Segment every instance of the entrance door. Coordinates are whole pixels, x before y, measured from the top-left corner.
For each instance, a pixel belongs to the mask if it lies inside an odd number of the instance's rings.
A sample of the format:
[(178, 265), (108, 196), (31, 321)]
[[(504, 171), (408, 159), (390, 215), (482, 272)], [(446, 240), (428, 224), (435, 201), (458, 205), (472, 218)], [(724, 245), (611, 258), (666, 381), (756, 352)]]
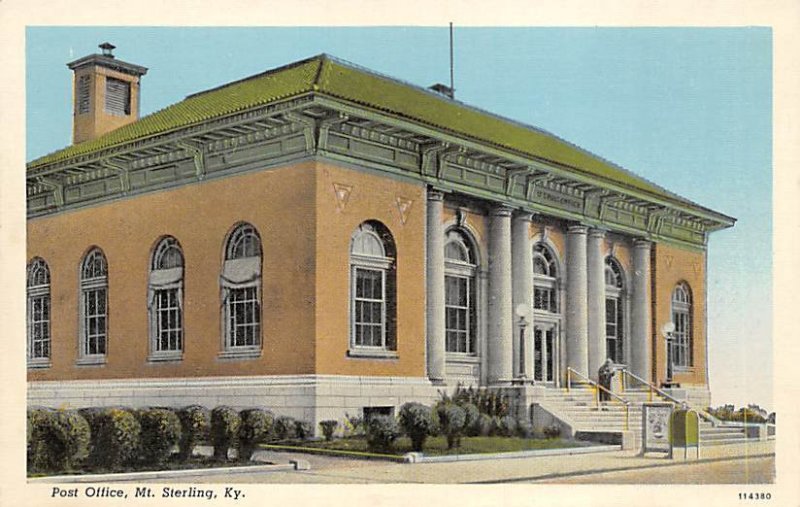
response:
[(534, 381), (553, 383), (555, 376), (555, 358), (556, 352), (555, 348), (556, 340), (556, 326), (550, 326), (544, 327), (536, 325), (534, 329), (534, 341), (533, 345), (534, 361)]

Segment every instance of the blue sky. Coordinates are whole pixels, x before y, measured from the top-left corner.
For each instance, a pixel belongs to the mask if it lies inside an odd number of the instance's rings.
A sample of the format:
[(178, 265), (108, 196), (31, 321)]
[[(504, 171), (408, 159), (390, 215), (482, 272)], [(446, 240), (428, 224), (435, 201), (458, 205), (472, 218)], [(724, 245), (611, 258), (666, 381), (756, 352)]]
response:
[[(711, 384), (714, 404), (755, 402), (772, 409), (772, 116), (772, 34), (769, 28), (455, 28), (455, 96), (461, 101), (549, 131), (692, 200), (739, 219), (735, 228), (712, 234), (709, 249), (708, 324)], [(68, 145), (71, 139), (71, 75), (65, 63), (98, 50), (96, 45), (107, 40), (115, 44), (118, 58), (150, 68), (142, 84), (142, 114), (151, 113), (198, 91), (324, 52), (420, 86), (449, 81), (447, 28), (178, 28), (28, 27), (27, 32), (27, 159), (31, 159)]]

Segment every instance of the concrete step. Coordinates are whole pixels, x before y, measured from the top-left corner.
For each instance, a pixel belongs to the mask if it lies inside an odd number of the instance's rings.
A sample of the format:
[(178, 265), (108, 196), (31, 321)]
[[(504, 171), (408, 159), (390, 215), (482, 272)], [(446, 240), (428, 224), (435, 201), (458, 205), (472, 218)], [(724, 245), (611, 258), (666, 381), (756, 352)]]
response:
[(745, 438), (744, 432), (710, 432), (700, 431), (700, 438), (707, 441), (710, 440), (717, 440), (735, 438)]

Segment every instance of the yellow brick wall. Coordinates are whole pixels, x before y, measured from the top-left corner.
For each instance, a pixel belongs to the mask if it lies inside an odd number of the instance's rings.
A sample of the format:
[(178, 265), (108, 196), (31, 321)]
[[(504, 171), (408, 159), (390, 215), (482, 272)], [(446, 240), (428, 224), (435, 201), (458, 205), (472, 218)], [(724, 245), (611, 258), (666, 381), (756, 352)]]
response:
[[(307, 163), (279, 169), (231, 177), (153, 193), (52, 216), (28, 220), (28, 259), (39, 256), (47, 261), (51, 270), (52, 324), (52, 368), (29, 371), (29, 380), (313, 373), (314, 365), (314, 276), (315, 173), (313, 165)], [(230, 361), (217, 359), (221, 348), (220, 275), (225, 237), (240, 220), (256, 226), (263, 242), (262, 358)], [(147, 362), (149, 342), (147, 298), (149, 260), (154, 243), (163, 235), (173, 235), (181, 244), (185, 259), (184, 298), (184, 358), (181, 362), (153, 363)], [(78, 355), (78, 270), (84, 254), (93, 244), (103, 249), (109, 265), (108, 363), (103, 366), (75, 366)]]
[(693, 366), (685, 371), (675, 373), (674, 380), (680, 383), (690, 385), (706, 384), (706, 292), (705, 282), (706, 278), (705, 254), (701, 252), (687, 250), (664, 244), (655, 244), (652, 249), (653, 265), (653, 331), (654, 349), (653, 358), (657, 384), (661, 383), (666, 377), (666, 343), (660, 332), (663, 325), (671, 320), (671, 302), (672, 292), (678, 283), (685, 281), (691, 289), (692, 305)]

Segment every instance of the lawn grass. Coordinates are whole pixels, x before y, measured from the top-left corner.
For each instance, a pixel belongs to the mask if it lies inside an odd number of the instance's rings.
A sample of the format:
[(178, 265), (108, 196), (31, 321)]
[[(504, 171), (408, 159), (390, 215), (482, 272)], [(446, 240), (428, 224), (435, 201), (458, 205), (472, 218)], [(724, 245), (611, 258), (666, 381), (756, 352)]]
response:
[[(427, 438), (422, 453), (429, 456), (496, 453), (586, 446), (588, 443), (564, 439), (538, 439), (511, 437), (462, 437), (460, 447), (447, 449), (446, 437), (441, 436)], [(380, 453), (371, 453), (367, 448), (367, 443), (365, 437), (352, 437), (328, 441), (285, 442), (278, 446), (270, 446), (276, 450), (290, 450), (294, 448), (301, 452), (303, 448), (323, 451), (345, 451), (341, 453), (357, 457), (362, 454), (366, 457), (384, 457), (389, 458), (403, 455), (408, 452), (412, 452), (411, 441), (406, 437), (401, 437), (396, 440), (391, 451)]]

